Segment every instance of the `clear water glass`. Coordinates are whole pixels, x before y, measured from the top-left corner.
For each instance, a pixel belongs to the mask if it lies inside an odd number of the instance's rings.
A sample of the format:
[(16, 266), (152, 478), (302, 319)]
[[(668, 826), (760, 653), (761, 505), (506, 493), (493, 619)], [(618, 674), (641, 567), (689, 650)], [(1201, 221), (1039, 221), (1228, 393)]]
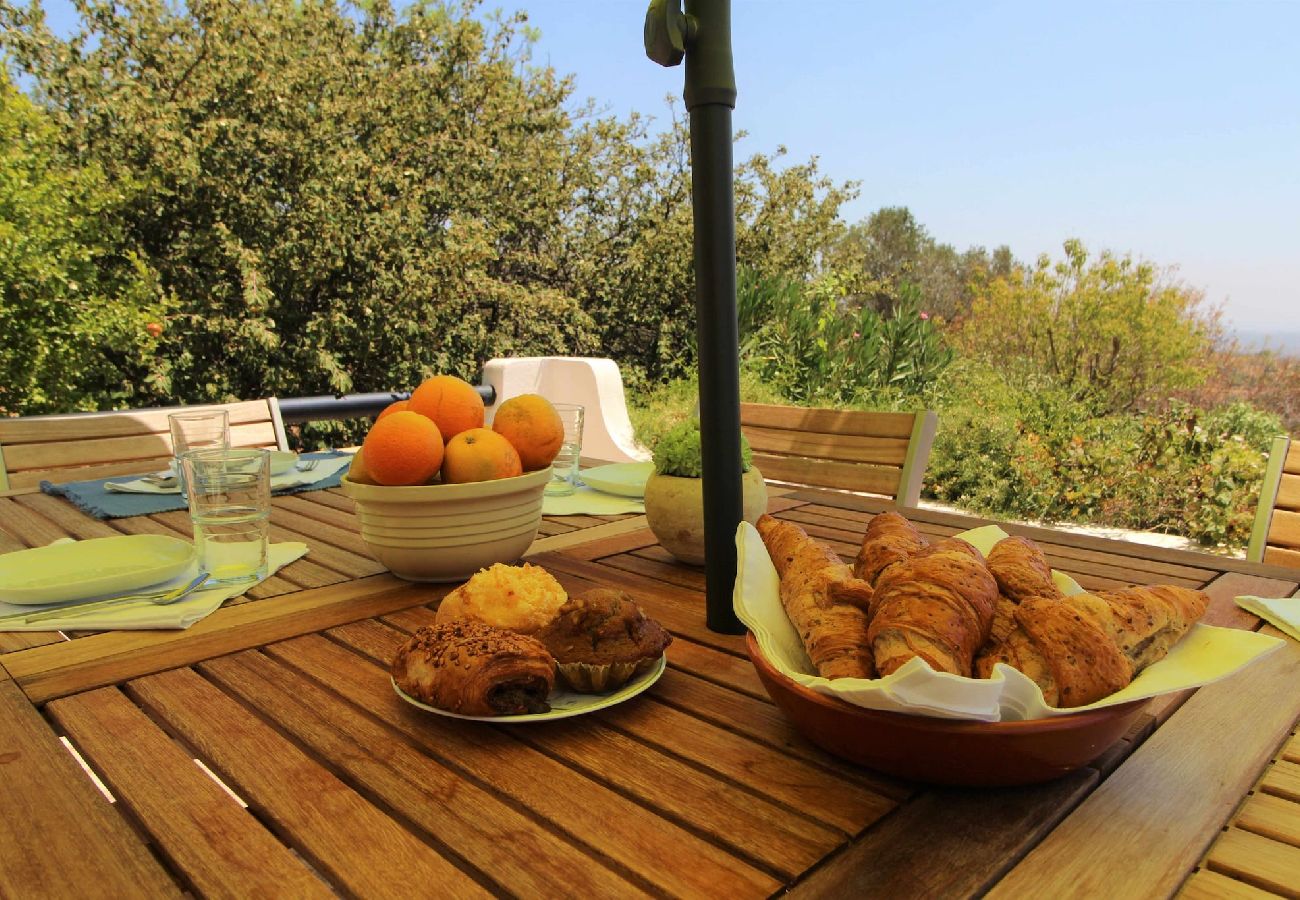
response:
[(181, 456), (188, 451), (203, 449), (229, 450), (231, 445), (228, 410), (223, 409), (169, 414), (168, 418), (173, 454), (173, 469), (180, 480), (179, 485), (182, 495), (186, 495), (184, 476), (180, 462)]
[(564, 428), (564, 439), (559, 452), (552, 463), (552, 479), (545, 489), (545, 494), (552, 496), (564, 496), (574, 494), (578, 481), (579, 461), (581, 453), (584, 413), (584, 407), (578, 404), (557, 403), (553, 405), (560, 417)]
[(210, 581), (229, 584), (258, 582), (268, 574), (270, 498), (270, 453), (263, 449), (202, 449), (188, 451), (180, 457), (194, 532), (195, 547), (202, 568), (211, 574)]

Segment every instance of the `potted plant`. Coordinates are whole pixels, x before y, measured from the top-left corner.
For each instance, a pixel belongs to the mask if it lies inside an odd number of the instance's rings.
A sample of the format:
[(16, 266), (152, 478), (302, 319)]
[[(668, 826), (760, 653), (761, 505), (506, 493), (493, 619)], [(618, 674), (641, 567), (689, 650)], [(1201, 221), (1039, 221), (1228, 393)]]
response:
[[(648, 524), (664, 548), (680, 561), (694, 565), (703, 565), (705, 560), (701, 446), (699, 420), (691, 419), (675, 426), (663, 434), (654, 447), (653, 456), (655, 470), (647, 481), (644, 500)], [(767, 494), (763, 476), (752, 463), (752, 452), (742, 434), (742, 516), (753, 524), (767, 508)]]

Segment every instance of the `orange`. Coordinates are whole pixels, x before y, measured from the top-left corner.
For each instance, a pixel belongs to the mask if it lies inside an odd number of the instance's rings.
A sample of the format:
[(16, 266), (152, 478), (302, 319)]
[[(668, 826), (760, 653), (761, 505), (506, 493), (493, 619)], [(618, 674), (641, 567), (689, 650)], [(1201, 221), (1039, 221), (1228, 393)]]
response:
[(362, 484), (377, 484), (366, 468), (361, 450), (358, 450), (354, 455), (347, 472), (347, 476), (351, 482)]
[(461, 483), (493, 480), (521, 475), (523, 471), (519, 455), (511, 443), (503, 436), (487, 428), (475, 428), (460, 433), (447, 442), (441, 473), (443, 483)]
[(449, 441), (461, 432), (484, 426), (485, 412), (483, 400), (473, 386), (461, 379), (451, 375), (439, 375), (425, 380), (410, 396), (408, 409), (431, 419), (437, 426), (445, 441)]
[(523, 394), (509, 399), (502, 403), (495, 414), (491, 428), (508, 439), (518, 452), (525, 472), (544, 468), (550, 464), (560, 450), (564, 437), (563, 423), (555, 409), (548, 400), (538, 394)]
[(398, 411), (375, 423), (361, 445), (366, 469), (375, 482), (381, 485), (414, 485), (426, 483), (437, 473), (442, 463), (444, 454), (443, 440), (438, 428), (430, 419), (411, 411)]
[(376, 421), (380, 420), (393, 413), (400, 411), (406, 411), (409, 407), (409, 400), (400, 400), (394, 402), (381, 411), (376, 418)]

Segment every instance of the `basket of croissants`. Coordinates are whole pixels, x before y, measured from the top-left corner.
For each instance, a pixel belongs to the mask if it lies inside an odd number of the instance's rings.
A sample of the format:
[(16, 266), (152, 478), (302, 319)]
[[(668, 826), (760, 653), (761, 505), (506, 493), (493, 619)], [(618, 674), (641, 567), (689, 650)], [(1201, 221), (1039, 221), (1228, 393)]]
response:
[(645, 616), (632, 597), (616, 589), (595, 588), (570, 596), (548, 570), (531, 564), (512, 566), (498, 563), (482, 570), (444, 597), (437, 610), (435, 625), (420, 627), (392, 658), (389, 673), (400, 698), (431, 711), (460, 718), (522, 721), (591, 711), (649, 685), (664, 668), (664, 651), (673, 638), (654, 620)]
[[(1210, 598), (1201, 591), (1167, 584), (1088, 593), (1052, 567), (1034, 542), (993, 529), (999, 539), (955, 536), (930, 542), (905, 516), (891, 510), (871, 518), (852, 567), (794, 523), (763, 516), (754, 528), (741, 524), (736, 611), (751, 630), (747, 645), (760, 679), (773, 699), (805, 736), (834, 754), (902, 777), (948, 784), (999, 785), (1031, 783), (1057, 777), (1097, 759), (1130, 728), (1152, 694), (1216, 680), (1275, 647), (1270, 637), (1197, 625), (1196, 647), (1180, 648), (1160, 679), (1160, 663), (1206, 612)], [(771, 578), (777, 599), (763, 598), (763, 577)], [(1135, 682), (1146, 671), (1158, 677)], [(761, 554), (764, 570), (752, 563)]]

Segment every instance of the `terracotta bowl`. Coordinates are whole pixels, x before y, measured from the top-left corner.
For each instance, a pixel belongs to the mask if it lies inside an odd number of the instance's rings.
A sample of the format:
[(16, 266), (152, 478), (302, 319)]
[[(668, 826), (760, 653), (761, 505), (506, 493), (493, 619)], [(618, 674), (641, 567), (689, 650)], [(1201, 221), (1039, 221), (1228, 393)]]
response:
[(1126, 733), (1147, 702), (1142, 700), (1086, 712), (1032, 721), (987, 723), (949, 720), (866, 709), (812, 691), (779, 672), (764, 658), (752, 634), (747, 636), (747, 651), (767, 692), (803, 736), (834, 755), (904, 779), (941, 784), (972, 786), (1006, 786), (1036, 783), (1055, 779), (1096, 759)]
[(541, 520), (543, 493), (551, 475), (549, 468), (513, 478), (463, 484), (395, 487), (354, 483), (345, 476), (341, 483), (343, 492), (355, 501), (361, 536), (372, 556), (399, 577), (414, 581), (437, 582), (463, 581), (481, 569), (498, 562), (516, 562), (534, 541)]

